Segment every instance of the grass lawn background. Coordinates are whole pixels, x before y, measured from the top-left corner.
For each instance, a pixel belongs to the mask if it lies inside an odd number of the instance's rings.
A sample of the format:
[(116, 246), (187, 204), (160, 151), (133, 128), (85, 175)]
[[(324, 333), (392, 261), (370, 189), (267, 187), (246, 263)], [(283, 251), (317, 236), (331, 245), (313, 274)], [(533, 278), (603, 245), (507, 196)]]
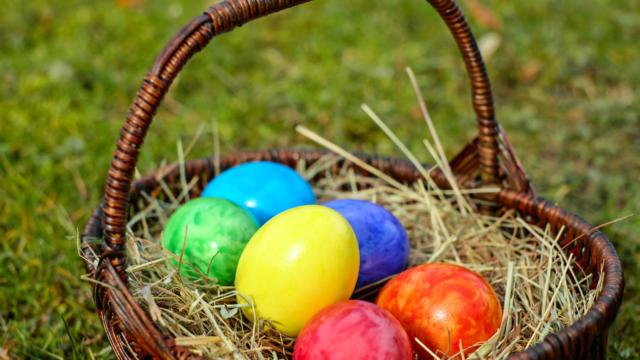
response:
[[(80, 280), (82, 265), (77, 255), (74, 236), (100, 198), (106, 171), (119, 129), (142, 78), (168, 39), (187, 21), (211, 3), (198, 0), (172, 1), (28, 1), (8, 0), (0, 13), (0, 250), (0, 358), (7, 353), (16, 358), (57, 358), (112, 357), (91, 300), (89, 284)], [(392, 145), (358, 107), (363, 102), (371, 105), (422, 159), (428, 159), (420, 144), (425, 130), (403, 68), (413, 67), (450, 157), (475, 133), (463, 63), (444, 25), (424, 1), (317, 1), (255, 22), (216, 39), (184, 69), (152, 126), (138, 167), (143, 174), (164, 160), (176, 160), (176, 140), (187, 142), (203, 128), (206, 134), (189, 157), (194, 158), (211, 154), (211, 124), (218, 122), (224, 150), (310, 144), (293, 133), (293, 125), (302, 123), (351, 149), (397, 154)], [(640, 211), (640, 45), (640, 2), (633, 0), (552, 1), (460, 0), (483, 47), (499, 38), (499, 45), (488, 61), (498, 116), (539, 193), (597, 224)], [(640, 251), (640, 218), (636, 216), (606, 229), (624, 263), (627, 285), (624, 305), (610, 333), (610, 358), (640, 358)]]

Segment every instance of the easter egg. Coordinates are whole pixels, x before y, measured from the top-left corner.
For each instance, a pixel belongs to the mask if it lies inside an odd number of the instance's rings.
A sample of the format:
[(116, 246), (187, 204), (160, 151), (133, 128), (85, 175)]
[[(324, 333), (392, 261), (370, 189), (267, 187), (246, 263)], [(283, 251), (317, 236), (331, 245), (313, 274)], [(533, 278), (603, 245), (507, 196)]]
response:
[(372, 303), (356, 300), (349, 300), (337, 303), (322, 310), (311, 318), (298, 337), (295, 344), (293, 355), (293, 360), (413, 360), (413, 354), (409, 339), (401, 324), (387, 311)]
[(271, 320), (277, 329), (290, 336), (296, 336), (309, 319), (322, 308), (350, 297), (354, 289), (358, 274), (359, 258), (357, 241), (349, 223), (336, 211), (326, 207), (317, 205), (307, 205), (288, 210), (274, 217), (259, 229), (248, 243), (239, 261), (236, 277), (236, 288), (238, 292), (238, 303), (246, 305), (242, 308), (247, 318), (254, 321), (256, 315), (261, 318)]
[(404, 271), (388, 282), (378, 295), (377, 304), (392, 313), (400, 322), (408, 333), (415, 351), (428, 358), (427, 352), (413, 339), (417, 338), (436, 355), (448, 357), (455, 356), (463, 348), (465, 354), (469, 354), (477, 349), (479, 345), (492, 337), (500, 327), (502, 316), (501, 304), (493, 288), (479, 274), (460, 266), (442, 263), (432, 263), (418, 266)]
[[(238, 261), (245, 246), (258, 228), (257, 222), (253, 216), (241, 207), (227, 200), (218, 198), (198, 198), (189, 201), (177, 209), (170, 217), (163, 231), (163, 247), (180, 258), (184, 250), (181, 274), (191, 279), (198, 278), (198, 274), (202, 274), (212, 278), (216, 278), (219, 285), (233, 285)], [(178, 264), (174, 259), (173, 263)]]
[(400, 272), (407, 266), (409, 252), (409, 241), (406, 233), (400, 221), (390, 212), (381, 206), (364, 200), (341, 199), (328, 202), (323, 205), (337, 211), (346, 218), (352, 227), (358, 241), (360, 256), (360, 269), (356, 289)]
[(246, 208), (255, 215), (261, 225), (274, 216), (286, 210), (297, 206), (315, 204), (315, 196), (309, 184), (294, 170), (284, 165), (272, 162), (259, 161), (241, 164), (223, 172), (209, 183), (202, 193), (201, 197), (219, 197), (227, 199)]

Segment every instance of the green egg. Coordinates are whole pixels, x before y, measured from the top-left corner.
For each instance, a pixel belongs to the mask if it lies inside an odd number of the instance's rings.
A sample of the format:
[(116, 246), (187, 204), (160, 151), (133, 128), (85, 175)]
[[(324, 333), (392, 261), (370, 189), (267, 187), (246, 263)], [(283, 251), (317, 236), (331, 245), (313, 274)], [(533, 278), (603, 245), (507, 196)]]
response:
[[(179, 260), (184, 248), (183, 263), (181, 267), (181, 275), (193, 280), (199, 277), (198, 273), (217, 279), (219, 285), (233, 285), (237, 266), (241, 254), (247, 243), (258, 228), (258, 223), (253, 215), (234, 203), (220, 198), (198, 198), (189, 201), (176, 210), (171, 216), (164, 229), (162, 242), (165, 249), (173, 253)], [(172, 263), (177, 266), (178, 261), (174, 259)]]

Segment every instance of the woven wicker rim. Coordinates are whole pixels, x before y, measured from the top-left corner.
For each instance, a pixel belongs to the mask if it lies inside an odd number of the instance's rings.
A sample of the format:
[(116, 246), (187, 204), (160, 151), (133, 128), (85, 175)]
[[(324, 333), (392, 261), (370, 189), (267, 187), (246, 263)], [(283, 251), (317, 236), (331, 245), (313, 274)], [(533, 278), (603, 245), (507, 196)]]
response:
[[(143, 81), (121, 131), (107, 177), (103, 202), (89, 219), (82, 238), (83, 252), (87, 258), (86, 271), (95, 280), (94, 298), (110, 342), (118, 358), (150, 357), (166, 359), (196, 357), (169, 337), (163, 336), (127, 289), (126, 256), (124, 249), (125, 233), (129, 207), (141, 191), (149, 191), (158, 187), (157, 178), (164, 176), (167, 182), (177, 177), (175, 169), (161, 171), (133, 183), (133, 173), (144, 138), (158, 107), (176, 76), (191, 57), (209, 43), (212, 38), (254, 19), (300, 4), (310, 0), (226, 0), (213, 6), (187, 24), (166, 46)], [(466, 19), (453, 0), (428, 0), (448, 27), (462, 55), (471, 84), (472, 105), (476, 115), (478, 135), (451, 163), (460, 182), (466, 186), (497, 185), (503, 189), (499, 194), (486, 198), (505, 208), (517, 209), (532, 223), (552, 224), (552, 231), (564, 226), (566, 230), (560, 241), (573, 242), (568, 248), (575, 256), (579, 265), (597, 278), (601, 266), (604, 271), (604, 287), (596, 302), (586, 315), (569, 327), (546, 337), (544, 341), (522, 352), (510, 356), (515, 359), (600, 359), (605, 357), (607, 329), (615, 317), (621, 302), (624, 283), (620, 262), (613, 247), (604, 235), (578, 217), (533, 196), (529, 181), (505, 135), (495, 119), (491, 89), (483, 61)], [(267, 159), (288, 164), (301, 158), (312, 161), (323, 152), (301, 152), (293, 149), (233, 154), (225, 158), (222, 168), (248, 160)], [(362, 155), (364, 159), (400, 181), (411, 182), (419, 175), (406, 161)], [(188, 177), (213, 175), (211, 159), (187, 162)], [(436, 173), (435, 180), (446, 187), (442, 174)], [(100, 245), (91, 239), (102, 239)]]

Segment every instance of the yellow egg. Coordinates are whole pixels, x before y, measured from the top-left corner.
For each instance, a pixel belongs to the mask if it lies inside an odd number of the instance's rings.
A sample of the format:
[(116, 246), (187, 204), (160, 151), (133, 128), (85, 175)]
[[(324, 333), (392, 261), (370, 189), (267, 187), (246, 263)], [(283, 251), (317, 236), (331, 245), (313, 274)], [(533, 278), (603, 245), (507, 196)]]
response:
[(351, 227), (345, 218), (333, 209), (317, 205), (308, 205), (294, 208), (277, 215), (260, 228), (252, 237), (243, 252), (239, 261), (236, 277), (236, 288), (238, 292), (238, 303), (247, 304), (243, 309), (246, 316), (253, 321), (255, 315), (272, 321), (277, 329), (290, 336), (296, 336), (309, 319), (322, 308), (350, 297), (355, 287), (359, 269), (359, 253), (357, 240)]

